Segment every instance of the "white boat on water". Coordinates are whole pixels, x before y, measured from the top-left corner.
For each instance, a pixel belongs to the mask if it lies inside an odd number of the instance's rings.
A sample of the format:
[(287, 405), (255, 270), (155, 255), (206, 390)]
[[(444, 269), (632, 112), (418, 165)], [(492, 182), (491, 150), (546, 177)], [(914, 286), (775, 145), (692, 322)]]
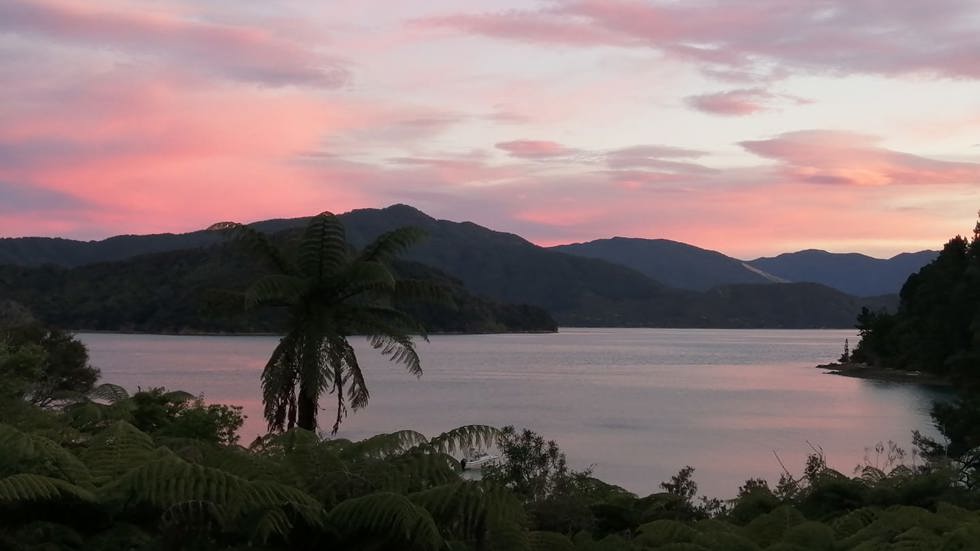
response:
[(471, 447), (460, 461), (460, 465), (463, 470), (480, 470), (485, 466), (496, 461), (499, 457), (482, 450), (478, 450)]

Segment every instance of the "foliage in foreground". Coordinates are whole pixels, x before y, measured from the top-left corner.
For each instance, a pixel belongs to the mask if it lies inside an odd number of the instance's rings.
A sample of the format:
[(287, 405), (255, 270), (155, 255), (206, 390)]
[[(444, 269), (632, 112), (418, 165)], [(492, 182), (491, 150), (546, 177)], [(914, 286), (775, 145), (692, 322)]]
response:
[[(116, 550), (223, 549), (640, 550), (651, 549), (704, 550), (972, 549), (980, 534), (976, 495), (962, 487), (946, 469), (898, 466), (887, 472), (868, 464), (853, 478), (829, 469), (816, 454), (799, 480), (785, 475), (774, 490), (765, 481), (749, 480), (733, 501), (698, 499), (690, 467), (661, 485), (663, 492), (641, 497), (567, 468), (561, 450), (532, 432), (477, 426), (462, 427), (430, 439), (411, 430), (379, 435), (358, 442), (322, 438), (301, 428), (258, 439), (247, 449), (220, 438), (201, 439), (189, 424), (184, 431), (145, 421), (158, 405), (173, 403), (164, 391), (153, 391), (144, 405), (110, 386), (99, 391), (101, 398), (56, 413), (25, 404), (16, 426), (0, 423), (0, 548), (13, 550), (68, 549)], [(469, 446), (483, 446), (496, 441), (506, 461), (479, 482), (462, 478), (455, 455)]]

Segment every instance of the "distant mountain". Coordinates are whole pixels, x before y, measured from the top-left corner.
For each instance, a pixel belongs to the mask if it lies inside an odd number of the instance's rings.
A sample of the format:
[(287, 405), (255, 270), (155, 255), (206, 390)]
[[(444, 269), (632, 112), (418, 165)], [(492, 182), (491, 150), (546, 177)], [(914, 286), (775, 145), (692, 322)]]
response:
[(914, 253), (903, 253), (888, 259), (877, 259), (862, 254), (850, 253), (846, 254), (832, 253), (820, 250), (805, 250), (769, 258), (760, 258), (749, 262), (750, 265), (770, 274), (792, 281), (820, 283), (856, 296), (868, 296), (898, 293), (908, 277), (936, 258), (938, 251), (922, 251)]
[[(889, 299), (859, 299), (820, 285), (772, 284), (769, 271), (747, 265), (715, 252), (669, 241), (615, 239), (574, 246), (575, 254), (539, 247), (516, 235), (495, 231), (472, 223), (437, 220), (409, 206), (397, 205), (383, 209), (360, 209), (341, 215), (351, 242), (361, 246), (385, 231), (404, 226), (418, 226), (428, 231), (428, 238), (407, 252), (406, 259), (434, 269), (459, 282), (461, 287), (490, 302), (530, 305), (548, 310), (561, 325), (692, 327), (851, 327), (861, 305), (888, 305)], [(218, 288), (247, 280), (247, 272), (192, 268), (203, 263), (210, 265), (227, 254), (218, 234), (204, 231), (178, 235), (123, 236), (100, 242), (81, 242), (58, 239), (0, 239), (0, 262), (32, 266), (43, 264), (75, 265), (85, 286), (69, 293), (91, 317), (92, 324), (123, 301), (112, 285), (138, 289), (149, 296), (171, 296), (181, 308), (197, 308), (183, 293), (187, 283)], [(46, 311), (56, 312), (64, 294), (44, 292), (47, 280), (56, 292), (60, 285), (72, 285), (62, 269), (50, 266), (38, 271), (6, 269), (9, 293), (25, 286), (38, 291), (34, 299), (48, 305)], [(307, 218), (260, 221), (252, 226), (285, 239), (305, 225)], [(133, 263), (113, 266), (99, 263), (129, 256)], [(688, 289), (667, 287), (652, 273)], [(131, 302), (120, 309), (141, 308), (137, 299), (127, 295)], [(154, 307), (146, 306), (139, 319), (154, 316)], [(591, 254), (602, 254), (604, 259), (580, 255), (584, 248)], [(198, 307), (195, 314), (184, 311), (183, 316), (205, 315)], [(504, 318), (518, 311), (512, 309), (495, 317)], [(218, 320), (216, 326), (233, 327)], [(657, 256), (670, 256), (666, 263)]]
[(616, 237), (587, 242), (552, 247), (552, 250), (580, 256), (605, 260), (632, 268), (671, 287), (685, 289), (705, 291), (721, 285), (783, 282), (784, 281), (744, 262), (727, 256), (721, 253), (670, 240)]

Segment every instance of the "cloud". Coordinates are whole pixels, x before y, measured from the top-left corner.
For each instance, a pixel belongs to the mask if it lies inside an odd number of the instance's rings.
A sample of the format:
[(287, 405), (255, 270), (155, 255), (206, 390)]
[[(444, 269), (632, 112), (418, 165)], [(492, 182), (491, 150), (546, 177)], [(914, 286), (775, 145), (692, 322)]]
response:
[(0, 181), (0, 195), (3, 199), (0, 203), (0, 212), (6, 215), (13, 214), (27, 214), (36, 215), (41, 212), (50, 211), (62, 211), (80, 208), (86, 205), (85, 201), (69, 193), (37, 187), (27, 184), (16, 184), (8, 182)]
[(92, 48), (106, 49), (131, 56), (152, 56), (184, 69), (198, 68), (207, 74), (217, 74), (228, 78), (271, 85), (296, 85), (335, 88), (347, 82), (350, 74), (339, 60), (325, 56), (306, 46), (284, 39), (258, 27), (221, 24), (151, 10), (148, 6), (139, 5), (128, 10), (106, 8), (101, 4), (63, 0), (35, 0), (30, 2), (14, 0), (0, 3), (0, 31), (27, 36), (40, 36), (50, 40)]
[(605, 46), (653, 49), (671, 57), (698, 62), (705, 72), (728, 79), (784, 76), (789, 71), (814, 71), (834, 74), (925, 75), (973, 79), (980, 78), (980, 33), (976, 32), (980, 5), (971, 0), (898, 1), (860, 0), (835, 0), (803, 4), (781, 0), (764, 0), (750, 3), (697, 0), (664, 3), (633, 0), (558, 0), (534, 9), (481, 13), (460, 13), (423, 19), (416, 24), (432, 28), (451, 28), (465, 33), (542, 44), (581, 47)]
[(513, 157), (527, 159), (543, 159), (565, 157), (576, 154), (577, 150), (569, 148), (559, 143), (551, 141), (535, 140), (517, 140), (515, 141), (502, 142), (495, 144), (496, 148), (506, 152)]
[(980, 182), (980, 163), (944, 161), (891, 150), (880, 146), (880, 139), (874, 136), (844, 131), (809, 130), (784, 133), (770, 139), (740, 142), (741, 146), (751, 153), (779, 162), (778, 169), (781, 176), (795, 182), (860, 186), (965, 184)]
[(808, 103), (808, 100), (791, 96), (773, 93), (763, 88), (752, 88), (750, 89), (739, 89), (722, 92), (688, 96), (685, 100), (688, 105), (697, 110), (707, 113), (726, 116), (743, 116), (773, 109), (775, 104), (788, 101), (798, 105)]

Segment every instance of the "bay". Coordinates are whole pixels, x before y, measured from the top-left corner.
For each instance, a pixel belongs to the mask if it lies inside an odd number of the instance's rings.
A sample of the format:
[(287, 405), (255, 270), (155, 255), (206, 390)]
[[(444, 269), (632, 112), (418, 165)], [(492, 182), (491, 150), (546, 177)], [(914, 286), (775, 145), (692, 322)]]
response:
[[(419, 380), (377, 355), (362, 338), (353, 339), (372, 395), (368, 408), (352, 414), (343, 424), (338, 437), (357, 439), (384, 432), (410, 428), (431, 436), (463, 424), (527, 427), (557, 441), (575, 468), (593, 467), (596, 476), (642, 495), (658, 490), (659, 484), (687, 464), (693, 466), (701, 494), (731, 498), (745, 478), (760, 477), (776, 482), (783, 464), (797, 475), (813, 448), (824, 451), (829, 464), (849, 475), (877, 442), (894, 441), (911, 453), (911, 430), (935, 434), (928, 416), (929, 404), (945, 395), (937, 389), (827, 375), (812, 366), (837, 359), (846, 337), (853, 346), (857, 339), (853, 331), (823, 330), (563, 329), (555, 334), (437, 335), (419, 345), (425, 374)], [(136, 335), (82, 333), (77, 336), (89, 347), (92, 363), (102, 369), (102, 379), (133, 390), (161, 386), (200, 394), (208, 401), (242, 405), (248, 418), (242, 432), (243, 445), (264, 431), (258, 374), (279, 338)], [(322, 401), (321, 425), (332, 426), (333, 396)]]

